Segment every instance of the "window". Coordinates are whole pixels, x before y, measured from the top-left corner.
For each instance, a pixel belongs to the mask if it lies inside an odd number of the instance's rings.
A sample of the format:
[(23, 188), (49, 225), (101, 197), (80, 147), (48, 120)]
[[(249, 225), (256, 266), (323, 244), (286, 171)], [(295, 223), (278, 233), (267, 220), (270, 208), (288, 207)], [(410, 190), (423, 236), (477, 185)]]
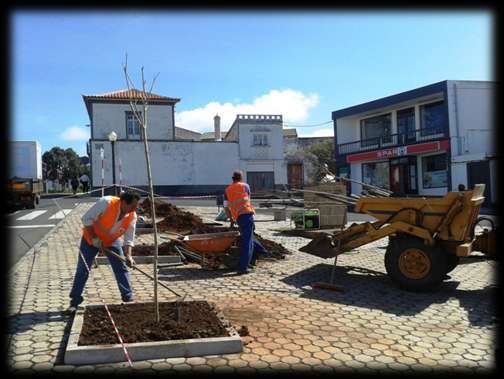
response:
[[(127, 110), (126, 115), (126, 130), (128, 138), (139, 138), (140, 136), (140, 125), (138, 121), (133, 112)], [(139, 111), (139, 115), (140, 119), (142, 117), (140, 112)]]
[(421, 135), (423, 136), (441, 133), (444, 131), (446, 123), (444, 101), (439, 101), (439, 102), (422, 105), (420, 109)]
[(410, 108), (397, 111), (397, 124), (398, 132), (402, 140), (401, 143), (403, 143), (415, 141), (415, 112), (414, 108)]
[(442, 153), (444, 154), (435, 155), (422, 158), (423, 186), (425, 188), (434, 188), (447, 187), (447, 153)]
[(268, 144), (268, 136), (265, 134), (254, 134), (253, 137), (253, 145), (256, 146), (267, 146)]
[(380, 143), (380, 138), (383, 143), (391, 142), (391, 113), (365, 119), (360, 121), (361, 131), (361, 147), (376, 145)]
[(390, 188), (389, 179), (389, 162), (378, 162), (374, 163), (366, 163), (362, 164), (362, 174), (363, 182), (367, 184), (373, 185), (379, 187), (388, 189)]

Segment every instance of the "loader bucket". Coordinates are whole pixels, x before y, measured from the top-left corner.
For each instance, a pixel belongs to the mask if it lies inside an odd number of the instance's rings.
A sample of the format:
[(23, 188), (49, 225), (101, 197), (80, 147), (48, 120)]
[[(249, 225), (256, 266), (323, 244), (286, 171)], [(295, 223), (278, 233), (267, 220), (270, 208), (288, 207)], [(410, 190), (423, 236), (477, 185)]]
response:
[(309, 243), (299, 249), (300, 251), (317, 256), (323, 258), (329, 258), (334, 257), (338, 254), (338, 250), (332, 241), (332, 237), (329, 235), (322, 235), (315, 238)]

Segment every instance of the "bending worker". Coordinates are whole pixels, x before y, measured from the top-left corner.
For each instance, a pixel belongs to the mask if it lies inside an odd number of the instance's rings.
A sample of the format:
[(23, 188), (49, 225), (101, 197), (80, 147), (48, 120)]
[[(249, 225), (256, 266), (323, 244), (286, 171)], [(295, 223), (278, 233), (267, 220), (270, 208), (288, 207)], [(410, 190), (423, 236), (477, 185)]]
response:
[[(71, 301), (66, 313), (72, 313), (83, 300), (82, 293), (89, 275), (88, 267), (91, 271), (93, 261), (100, 250), (109, 249), (124, 258), (121, 238), (124, 234), (124, 243), (127, 263), (131, 268), (135, 263), (131, 255), (133, 247), (137, 216), (135, 211), (137, 207), (140, 196), (134, 192), (129, 191), (121, 193), (120, 197), (112, 196), (105, 196), (100, 199), (83, 215), (82, 220), (84, 224), (77, 267), (72, 288), (70, 294)], [(117, 257), (108, 254), (107, 256), (112, 267), (123, 302), (129, 302), (134, 300), (127, 265)], [(83, 261), (82, 256), (86, 260), (87, 268)]]
[(232, 177), (233, 183), (225, 188), (224, 201), (224, 208), (227, 215), (231, 221), (231, 228), (236, 221), (240, 230), (240, 255), (238, 273), (243, 274), (248, 273), (250, 266), (255, 266), (257, 258), (257, 253), (267, 253), (263, 246), (254, 237), (254, 231), (255, 227), (254, 220), (254, 215), (255, 211), (252, 206), (250, 198), (251, 194), (250, 188), (247, 183), (242, 182), (243, 175), (241, 171), (234, 171)]

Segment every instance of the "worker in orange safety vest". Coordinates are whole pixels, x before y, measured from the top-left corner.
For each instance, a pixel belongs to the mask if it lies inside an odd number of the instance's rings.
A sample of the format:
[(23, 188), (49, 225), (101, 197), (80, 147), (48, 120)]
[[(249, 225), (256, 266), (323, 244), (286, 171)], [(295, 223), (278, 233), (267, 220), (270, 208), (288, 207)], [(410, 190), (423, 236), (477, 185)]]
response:
[[(66, 312), (70, 314), (76, 311), (77, 307), (83, 300), (82, 293), (89, 275), (88, 270), (92, 269), (92, 264), (99, 251), (104, 251), (108, 258), (115, 276), (123, 302), (129, 302), (134, 300), (129, 277), (127, 266), (132, 267), (135, 263), (132, 257), (132, 248), (134, 244), (134, 239), (136, 224), (136, 210), (140, 196), (135, 192), (128, 191), (121, 193), (120, 197), (112, 196), (105, 196), (98, 200), (82, 217), (83, 228), (77, 267), (72, 288), (70, 294), (70, 306)], [(124, 258), (123, 246), (126, 253), (127, 265), (118, 258), (106, 253), (105, 248), (111, 250)]]
[(250, 200), (251, 193), (249, 184), (242, 182), (243, 175), (241, 171), (234, 171), (232, 177), (233, 183), (226, 187), (224, 195), (224, 208), (227, 215), (231, 221), (231, 228), (237, 223), (240, 230), (240, 257), (239, 261), (238, 274), (245, 274), (256, 265), (257, 253), (261, 253), (266, 254), (267, 252), (257, 239), (254, 236), (255, 223), (254, 222), (254, 215), (255, 211)]

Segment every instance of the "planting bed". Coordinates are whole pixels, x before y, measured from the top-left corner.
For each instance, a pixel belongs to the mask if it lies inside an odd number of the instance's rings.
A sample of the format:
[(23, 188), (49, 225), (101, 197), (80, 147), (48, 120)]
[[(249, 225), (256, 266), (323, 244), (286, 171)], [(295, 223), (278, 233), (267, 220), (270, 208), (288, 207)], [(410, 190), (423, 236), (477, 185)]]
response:
[[(160, 323), (155, 322), (154, 303), (132, 303), (107, 305), (121, 335), (132, 360), (158, 359), (171, 357), (192, 356), (241, 352), (243, 348), (243, 344), (238, 333), (212, 304), (204, 301), (188, 301), (178, 303), (180, 307), (180, 318), (177, 322), (177, 302), (164, 302), (159, 304), (160, 314)], [(90, 305), (77, 311), (65, 355), (65, 364), (87, 364), (125, 361), (123, 351), (103, 305)]]

